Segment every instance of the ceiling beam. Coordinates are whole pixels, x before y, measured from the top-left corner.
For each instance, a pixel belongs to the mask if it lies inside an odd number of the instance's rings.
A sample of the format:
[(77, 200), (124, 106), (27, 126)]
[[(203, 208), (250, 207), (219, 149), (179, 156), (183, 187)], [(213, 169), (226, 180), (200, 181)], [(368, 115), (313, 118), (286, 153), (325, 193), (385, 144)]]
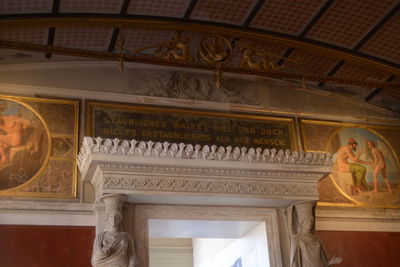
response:
[[(55, 27), (50, 27), (48, 32), (47, 45), (49, 46), (53, 46), (54, 42), (55, 34)], [(56, 17), (57, 16), (59, 12), (60, 0), (53, 0), (52, 12), (52, 16)], [(45, 56), (46, 58), (50, 59), (52, 56), (52, 54), (50, 53), (46, 53)]]
[(265, 0), (258, 0), (258, 1), (253, 8), (247, 17), (242, 25), (243, 28), (247, 28), (251, 22), (252, 22), (254, 18), (265, 2)]
[(135, 16), (128, 18), (128, 15), (123, 18), (116, 16), (100, 16), (100, 15), (88, 17), (76, 16), (72, 18), (70, 13), (68, 17), (55, 17), (17, 18), (0, 19), (0, 30), (5, 28), (48, 27), (110, 27), (115, 28), (121, 25), (125, 28), (150, 29), (196, 32), (201, 33), (218, 33), (233, 37), (242, 38), (258, 41), (269, 42), (290, 47), (305, 49), (324, 54), (340, 59), (374, 67), (383, 70), (390, 72), (400, 77), (400, 65), (392, 62), (369, 55), (358, 52), (354, 52), (348, 49), (313, 40), (305, 39), (301, 39), (295, 36), (262, 30), (250, 29), (243, 29), (230, 25), (214, 23), (213, 24), (190, 21), (186, 22), (181, 19), (177, 20), (169, 19), (169, 20), (142, 18), (140, 19)]
[[(365, 101), (368, 102), (377, 95), (384, 89), (382, 88), (375, 88), (365, 97)], [(396, 77), (397, 76), (392, 75), (387, 79), (384, 81), (388, 83), (393, 81)]]
[(299, 36), (301, 38), (305, 37), (309, 32), (312, 28), (326, 12), (330, 7), (333, 4), (334, 0), (328, 0), (321, 8), (318, 12), (311, 20), (306, 26), (303, 30)]
[[(335, 1), (331, 0), (328, 0), (322, 7), (318, 12), (309, 22), (304, 28), (303, 30), (298, 36), (299, 39), (304, 39), (304, 38), (312, 28), (319, 20), (325, 13), (333, 3)], [(288, 58), (294, 50), (293, 48), (288, 48), (282, 56), (284, 58)], [(284, 64), (284, 59), (280, 59), (277, 64), (280, 66), (283, 64)]]
[(57, 16), (59, 12), (60, 0), (53, 0), (52, 14), (53, 16)]
[(288, 58), (294, 50), (294, 48), (288, 48), (285, 52), (277, 62), (277, 65), (280, 66), (284, 64), (285, 60), (284, 58)]
[(191, 14), (194, 8), (195, 7), (198, 0), (191, 0), (191, 1), (188, 6), (187, 10), (185, 12), (183, 19), (184, 20), (186, 21), (189, 20)]
[(354, 51), (358, 51), (374, 34), (382, 28), (382, 26), (386, 24), (400, 9), (400, 1), (396, 6), (391, 9), (391, 11), (386, 14), (370, 31), (354, 46), (352, 50)]
[[(340, 60), (328, 73), (327, 76), (331, 77), (332, 76), (346, 63), (344, 60)], [(324, 86), (324, 82), (320, 82), (318, 85), (318, 87), (322, 87)]]
[[(110, 42), (108, 47), (108, 51), (111, 52), (113, 52), (115, 48), (116, 43), (119, 35), (120, 29), (119, 27), (115, 27), (113, 31), (112, 38), (111, 36)], [(124, 0), (124, 1), (121, 8), (119, 15), (122, 17), (126, 15), (130, 0)]]

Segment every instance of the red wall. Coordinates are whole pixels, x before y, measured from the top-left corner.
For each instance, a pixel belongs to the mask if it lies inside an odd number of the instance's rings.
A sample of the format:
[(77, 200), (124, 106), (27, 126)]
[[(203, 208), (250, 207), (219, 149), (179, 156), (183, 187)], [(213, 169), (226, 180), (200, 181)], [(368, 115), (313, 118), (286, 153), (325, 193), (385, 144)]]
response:
[(95, 227), (51, 226), (22, 226), (0, 225), (0, 267), (91, 267), (90, 260), (95, 232)]
[[(0, 267), (91, 267), (90, 260), (95, 232), (95, 227), (49, 226), (22, 226), (0, 225)], [(343, 263), (333, 266), (344, 267), (370, 267), (375, 266), (395, 267), (400, 266), (400, 259), (399, 255), (400, 247), (400, 233), (374, 232), (319, 231), (318, 235), (324, 243), (329, 257), (336, 255), (344, 258)]]
[(358, 232), (336, 231), (318, 231), (318, 235), (324, 244), (329, 258), (335, 255), (345, 258), (341, 264), (332, 266), (345, 267), (356, 267), (360, 266), (365, 267), (378, 267), (382, 266), (389, 267), (396, 267), (400, 266), (400, 233), (376, 232)]

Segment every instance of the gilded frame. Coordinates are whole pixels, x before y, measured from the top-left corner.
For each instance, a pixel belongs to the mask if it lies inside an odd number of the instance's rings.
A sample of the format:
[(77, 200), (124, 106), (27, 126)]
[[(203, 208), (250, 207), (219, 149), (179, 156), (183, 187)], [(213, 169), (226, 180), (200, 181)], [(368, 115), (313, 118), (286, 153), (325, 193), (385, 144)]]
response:
[[(344, 129), (349, 128), (359, 128), (370, 132), (378, 137), (383, 140), (388, 147), (395, 159), (398, 167), (400, 167), (400, 162), (399, 158), (400, 152), (396, 153), (396, 151), (391, 143), (387, 139), (383, 134), (378, 132), (380, 130), (395, 132), (400, 132), (400, 126), (394, 126), (374, 124), (351, 123), (326, 121), (317, 120), (301, 119), (299, 125), (302, 144), (304, 150), (308, 152), (318, 152), (327, 151), (327, 148), (333, 137), (339, 132)], [(307, 134), (305, 131), (305, 125), (316, 125), (337, 127), (330, 135), (326, 143), (325, 144), (324, 149), (320, 150), (310, 149), (309, 139), (307, 138)], [(400, 208), (400, 205), (366, 204), (358, 201), (347, 195), (338, 185), (332, 178), (330, 173), (329, 176), (336, 189), (340, 192), (341, 195), (354, 203), (326, 202), (318, 202), (318, 206), (329, 206), (352, 207), (382, 208)]]
[[(196, 116), (202, 116), (221, 117), (237, 119), (245, 119), (269, 122), (287, 124), (289, 130), (291, 145), (291, 149), (295, 150), (299, 148), (297, 133), (295, 129), (295, 122), (294, 118), (288, 117), (276, 117), (259, 115), (233, 112), (228, 112), (196, 109), (180, 108), (164, 106), (144, 105), (124, 103), (105, 102), (93, 100), (88, 100), (85, 105), (86, 109), (86, 134), (90, 136), (94, 135), (93, 125), (92, 124), (94, 108), (102, 107), (116, 109), (124, 109), (128, 111), (151, 112), (162, 114), (172, 113)], [(249, 149), (251, 146), (248, 146)]]
[[(4, 95), (0, 95), (0, 100), (11, 101), (17, 103), (32, 112), (43, 123), (48, 139), (48, 145), (46, 159), (39, 171), (25, 182), (17, 186), (5, 189), (0, 191), (0, 197), (18, 197), (41, 198), (68, 198), (77, 198), (77, 181), (78, 177), (77, 168), (77, 163), (76, 159), (78, 151), (79, 133), (79, 109), (80, 101), (76, 100), (37, 98), (18, 96)], [(29, 191), (29, 187), (40, 183), (41, 175), (44, 175), (50, 164), (55, 162), (60, 163), (64, 162), (70, 164), (71, 168), (71, 177), (65, 177), (68, 181), (70, 190), (61, 193), (50, 191), (52, 192), (40, 191), (42, 192)], [(70, 130), (72, 134), (62, 134), (50, 131), (49, 121), (45, 119), (42, 113), (38, 110), (38, 106), (47, 104), (50, 105), (65, 105), (72, 110), (72, 115), (69, 119), (74, 128)], [(52, 156), (54, 145), (53, 139), (68, 139), (73, 141), (70, 145), (71, 156)]]

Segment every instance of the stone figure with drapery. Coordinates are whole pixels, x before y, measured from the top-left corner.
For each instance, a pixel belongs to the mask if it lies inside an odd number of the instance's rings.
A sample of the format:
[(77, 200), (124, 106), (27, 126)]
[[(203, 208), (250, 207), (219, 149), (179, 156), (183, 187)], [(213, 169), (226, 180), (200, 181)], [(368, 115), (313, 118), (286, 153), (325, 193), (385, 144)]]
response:
[(123, 197), (120, 195), (107, 195), (101, 199), (104, 201), (106, 210), (106, 224), (105, 231), (97, 235), (94, 243), (91, 263), (93, 267), (136, 267), (136, 257), (134, 243), (133, 239), (129, 233), (125, 232), (121, 232), (119, 228), (122, 220), (122, 209)]
[(290, 234), (290, 267), (327, 267), (342, 262), (342, 258), (334, 256), (331, 260), (328, 261), (325, 249), (321, 241), (315, 234), (315, 202), (308, 202), (300, 202), (293, 205), (289, 206), (287, 210), (289, 234)]

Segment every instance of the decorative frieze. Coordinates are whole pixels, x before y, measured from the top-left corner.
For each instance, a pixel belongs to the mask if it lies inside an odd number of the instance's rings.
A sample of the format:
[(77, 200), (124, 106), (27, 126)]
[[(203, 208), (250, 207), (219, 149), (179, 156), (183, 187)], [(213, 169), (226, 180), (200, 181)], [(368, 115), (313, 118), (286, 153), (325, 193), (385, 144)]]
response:
[(289, 184), (266, 182), (248, 182), (231, 180), (227, 181), (220, 181), (204, 179), (152, 178), (145, 177), (104, 177), (103, 184), (103, 189), (146, 191), (177, 192), (196, 193), (230, 194), (235, 194), (261, 196), (269, 195), (282, 196), (298, 196), (317, 195), (317, 188), (312, 184)]
[(206, 196), (215, 198), (232, 197), (244, 197), (252, 199), (291, 199), (295, 200), (304, 199), (318, 199), (317, 181), (330, 172), (332, 156), (328, 153), (306, 153), (297, 151), (255, 148), (205, 146), (162, 142), (110, 139), (85, 137), (81, 149), (78, 160), (80, 169), (84, 180), (89, 181), (95, 186), (97, 200), (105, 194), (114, 193), (120, 193), (131, 195), (146, 202), (149, 195), (157, 196), (159, 192), (165, 197), (171, 197), (175, 200), (175, 196)]
[(148, 141), (126, 140), (103, 138), (99, 137), (95, 138), (89, 137), (84, 137), (83, 144), (78, 158), (80, 169), (84, 165), (88, 159), (88, 154), (93, 153), (114, 154), (132, 156), (162, 158), (171, 158), (218, 161), (235, 161), (256, 162), (286, 164), (324, 166), (332, 166), (332, 153), (327, 153), (309, 152), (285, 150), (279, 150), (267, 148), (263, 149), (259, 147), (256, 148), (238, 147), (227, 146), (227, 147), (212, 145), (197, 145), (180, 143), (158, 142)]

